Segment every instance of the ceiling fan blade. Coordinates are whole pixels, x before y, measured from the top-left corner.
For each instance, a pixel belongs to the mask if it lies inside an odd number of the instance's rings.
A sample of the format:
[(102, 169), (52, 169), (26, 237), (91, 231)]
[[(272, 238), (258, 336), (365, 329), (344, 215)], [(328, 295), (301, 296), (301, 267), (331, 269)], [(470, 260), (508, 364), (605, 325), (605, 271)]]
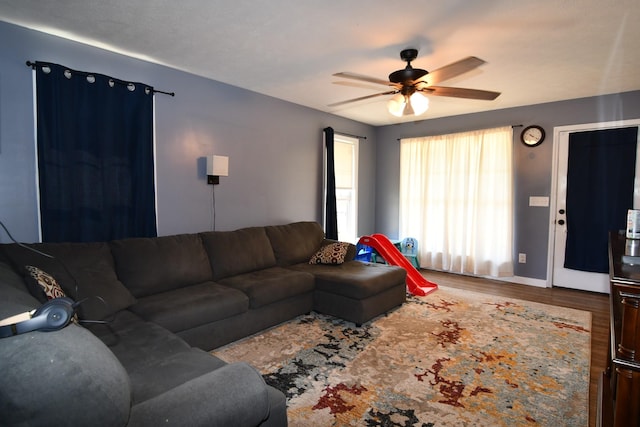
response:
[(494, 100), (502, 93), (498, 92), (472, 89), (452, 87), (431, 86), (418, 90), (429, 95), (443, 96), (452, 97), (473, 99), (482, 100)]
[(430, 72), (416, 81), (417, 82), (423, 82), (429, 85), (436, 84), (446, 80), (451, 79), (457, 76), (470, 71), (480, 66), (485, 63), (485, 61), (473, 56), (471, 56), (466, 58), (439, 68)]
[(340, 72), (332, 75), (338, 77), (351, 79), (373, 83), (379, 84), (387, 86), (395, 86), (397, 85), (389, 81), (367, 76), (354, 73), (346, 72)]
[(380, 96), (389, 95), (397, 93), (399, 91), (394, 90), (393, 91), (389, 91), (381, 93), (374, 94), (348, 100), (330, 104), (327, 106), (332, 107), (342, 105), (350, 103), (364, 100)]
[(366, 82), (348, 81), (336, 81), (331, 83), (334, 84), (344, 86), (353, 87), (371, 90), (380, 90), (379, 86), (375, 86)]

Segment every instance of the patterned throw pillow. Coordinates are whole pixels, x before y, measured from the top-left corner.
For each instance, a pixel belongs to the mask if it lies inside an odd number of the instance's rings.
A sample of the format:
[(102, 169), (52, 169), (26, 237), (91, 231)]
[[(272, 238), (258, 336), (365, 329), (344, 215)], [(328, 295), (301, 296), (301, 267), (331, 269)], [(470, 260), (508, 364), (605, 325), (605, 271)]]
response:
[(344, 263), (347, 252), (350, 243), (342, 242), (335, 242), (337, 243), (332, 243), (323, 247), (311, 257), (309, 264), (327, 264), (338, 265)]
[(30, 293), (42, 303), (52, 299), (66, 296), (66, 294), (57, 282), (55, 278), (49, 274), (38, 268), (33, 266), (27, 265), (25, 268), (25, 277)]
[[(57, 298), (65, 297), (66, 295), (64, 291), (53, 276), (34, 266), (25, 266), (25, 277), (30, 293), (41, 302), (44, 303), (50, 300)], [(73, 315), (72, 322), (78, 322), (77, 314)]]

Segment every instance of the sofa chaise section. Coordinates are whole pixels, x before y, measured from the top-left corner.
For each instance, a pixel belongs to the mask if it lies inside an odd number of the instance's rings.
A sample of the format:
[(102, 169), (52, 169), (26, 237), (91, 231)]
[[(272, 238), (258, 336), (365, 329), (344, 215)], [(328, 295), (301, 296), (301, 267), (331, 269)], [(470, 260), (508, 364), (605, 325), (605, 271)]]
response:
[(403, 304), (406, 300), (406, 271), (398, 267), (354, 261), (349, 261), (331, 268), (305, 263), (298, 263), (289, 268), (313, 274), (315, 278), (316, 289), (314, 295), (314, 310), (350, 321), (359, 326), (388, 311)]
[(360, 325), (402, 304), (406, 299), (406, 271), (400, 267), (355, 261), (356, 246), (350, 244), (342, 263), (336, 264), (311, 264), (310, 260), (319, 249), (337, 242), (325, 238), (324, 232), (317, 222), (298, 222), (285, 225), (265, 227), (279, 265), (290, 270), (311, 274), (314, 278), (314, 310), (348, 320)]

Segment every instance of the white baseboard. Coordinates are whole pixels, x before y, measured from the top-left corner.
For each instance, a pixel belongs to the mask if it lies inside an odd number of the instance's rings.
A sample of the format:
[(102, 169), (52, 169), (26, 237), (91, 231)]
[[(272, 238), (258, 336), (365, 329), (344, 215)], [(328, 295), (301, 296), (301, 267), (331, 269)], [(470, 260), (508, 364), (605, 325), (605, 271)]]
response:
[[(519, 276), (491, 277), (493, 276), (477, 276), (469, 274), (459, 273), (453, 273), (451, 274), (467, 275), (471, 277), (480, 277), (492, 280), (496, 280), (501, 281), (538, 287), (545, 288), (550, 287), (545, 279), (537, 279)], [(447, 273), (451, 272), (433, 269), (435, 271), (439, 271)], [(424, 271), (429, 271), (429, 269), (421, 269)]]
[(548, 288), (547, 281), (542, 279), (537, 279), (519, 276), (512, 276), (508, 277), (487, 277), (491, 279), (514, 283), (527, 285), (537, 287)]

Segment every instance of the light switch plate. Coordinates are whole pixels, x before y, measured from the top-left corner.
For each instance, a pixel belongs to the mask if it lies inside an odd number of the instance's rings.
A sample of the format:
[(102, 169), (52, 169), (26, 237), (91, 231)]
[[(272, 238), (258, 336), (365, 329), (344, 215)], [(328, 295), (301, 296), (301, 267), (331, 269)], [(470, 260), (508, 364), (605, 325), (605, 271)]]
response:
[(550, 206), (549, 205), (549, 197), (543, 196), (530, 196), (529, 201), (529, 206), (546, 207)]

